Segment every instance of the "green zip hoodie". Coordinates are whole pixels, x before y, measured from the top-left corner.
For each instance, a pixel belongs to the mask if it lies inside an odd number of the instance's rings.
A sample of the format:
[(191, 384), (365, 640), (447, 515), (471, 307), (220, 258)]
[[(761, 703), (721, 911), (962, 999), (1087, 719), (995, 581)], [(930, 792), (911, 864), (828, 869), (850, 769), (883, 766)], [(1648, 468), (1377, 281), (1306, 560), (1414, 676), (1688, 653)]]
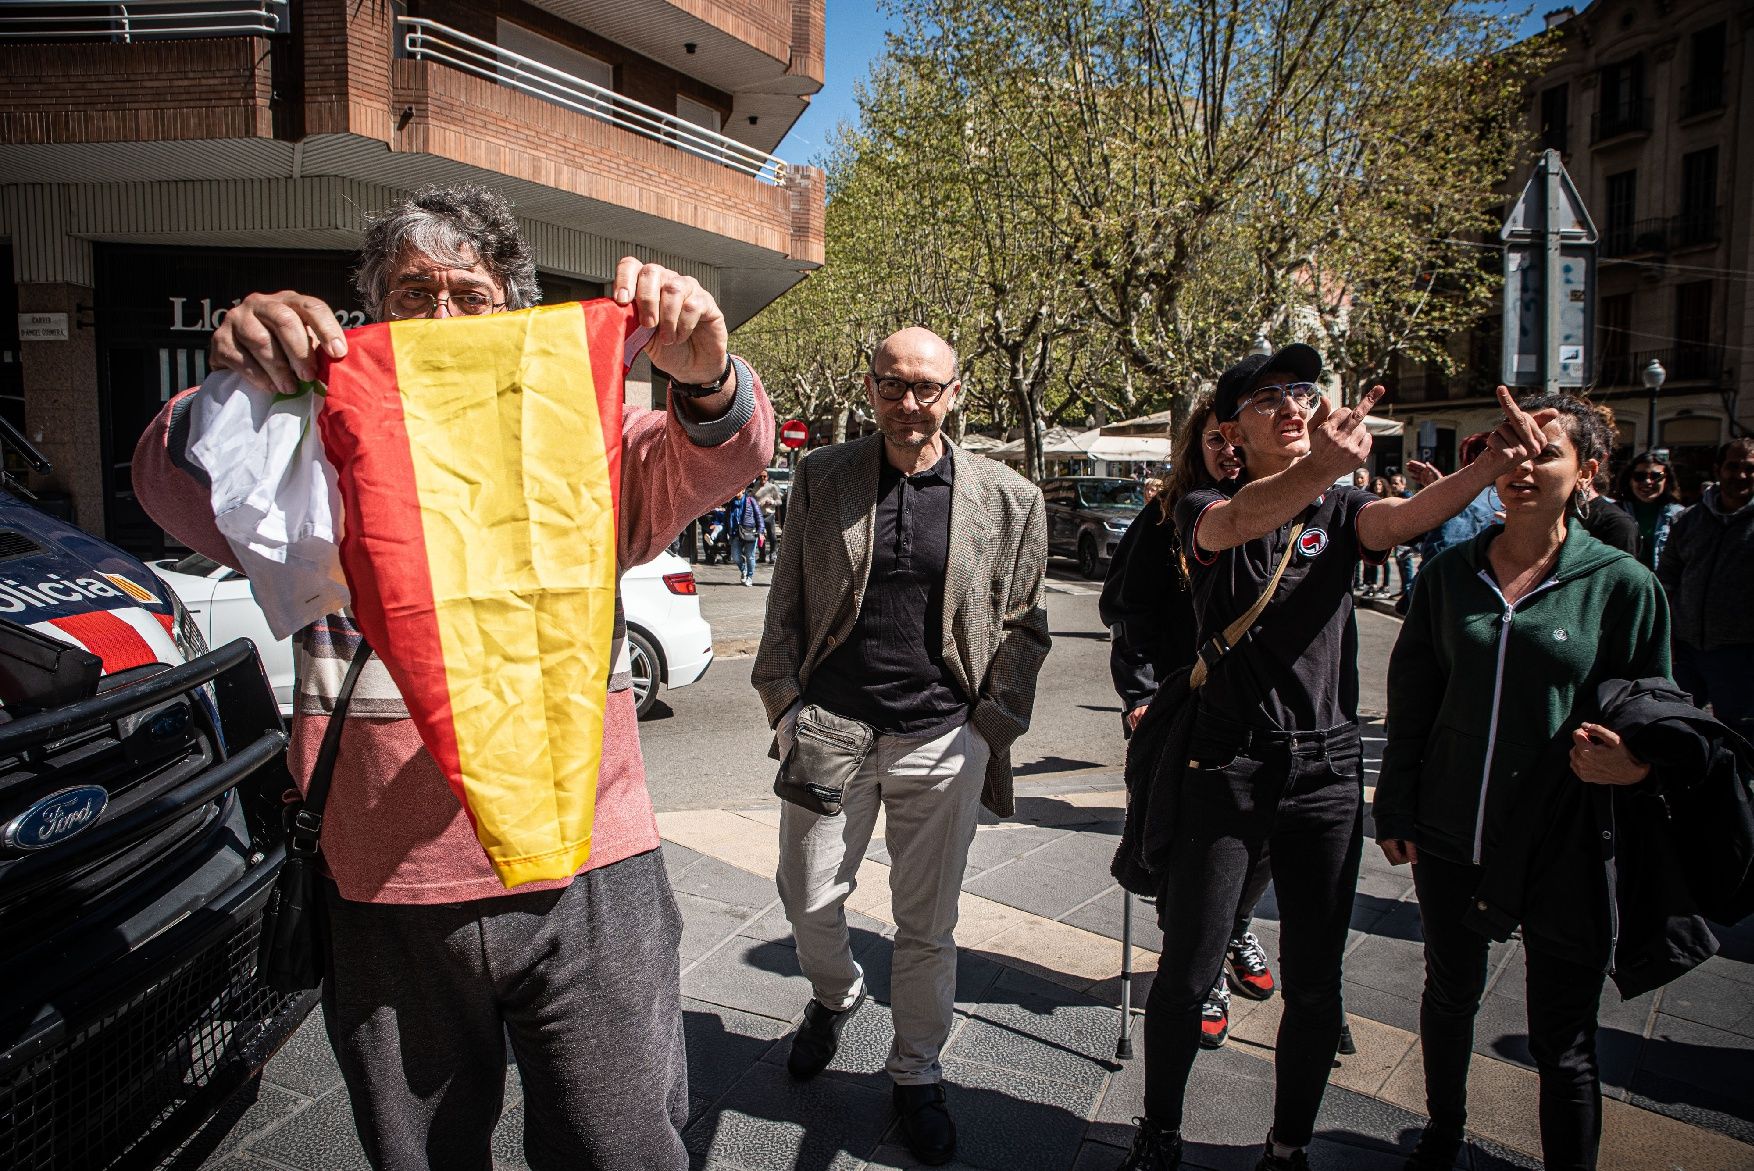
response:
[(1403, 838), (1447, 861), (1480, 863), (1503, 838), (1507, 818), (1553, 807), (1545, 788), (1579, 783), (1565, 764), (1571, 734), (1584, 721), (1599, 721), (1596, 687), (1608, 678), (1635, 679), (1670, 675), (1670, 621), (1666, 598), (1654, 575), (1633, 557), (1594, 539), (1573, 519), (1552, 576), (1512, 606), (1506, 606), (1488, 567), (1487, 547), (1504, 529), (1496, 524), (1468, 543), (1446, 550), (1423, 568), (1389, 667), (1387, 741), (1373, 809), (1377, 839)]

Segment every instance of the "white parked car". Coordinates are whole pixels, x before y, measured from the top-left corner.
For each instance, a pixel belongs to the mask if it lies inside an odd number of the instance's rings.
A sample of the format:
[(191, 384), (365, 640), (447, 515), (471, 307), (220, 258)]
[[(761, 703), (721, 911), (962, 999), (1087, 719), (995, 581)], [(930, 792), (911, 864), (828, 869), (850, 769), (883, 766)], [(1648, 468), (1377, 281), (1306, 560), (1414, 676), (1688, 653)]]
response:
[[(695, 579), (687, 562), (666, 551), (650, 562), (627, 571), (622, 578), (622, 599), (628, 627), (629, 650), (637, 708), (642, 718), (649, 713), (661, 684), (674, 690), (702, 677), (713, 660), (712, 631), (701, 615)], [(293, 657), (289, 640), (275, 641), (242, 573), (193, 552), (181, 558), (159, 560), (153, 568), (180, 598), (211, 646), (219, 646), (241, 636), (255, 643), (283, 713), (290, 715), (293, 691)]]

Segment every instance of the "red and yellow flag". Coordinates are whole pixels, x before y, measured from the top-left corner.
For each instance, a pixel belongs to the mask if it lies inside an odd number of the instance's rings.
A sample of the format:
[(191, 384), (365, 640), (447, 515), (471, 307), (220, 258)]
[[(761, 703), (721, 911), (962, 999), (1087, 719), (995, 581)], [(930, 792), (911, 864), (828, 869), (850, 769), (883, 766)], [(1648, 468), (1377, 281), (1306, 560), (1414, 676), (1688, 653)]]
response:
[(472, 820), (479, 840), (505, 886), (572, 876), (589, 855), (613, 643), (625, 345), (635, 326), (632, 310), (604, 300), (477, 317), (389, 322), (349, 333), (347, 358), (328, 364), (320, 434), (338, 477), (345, 518), (340, 550), (356, 621), (399, 687), (420, 733)]

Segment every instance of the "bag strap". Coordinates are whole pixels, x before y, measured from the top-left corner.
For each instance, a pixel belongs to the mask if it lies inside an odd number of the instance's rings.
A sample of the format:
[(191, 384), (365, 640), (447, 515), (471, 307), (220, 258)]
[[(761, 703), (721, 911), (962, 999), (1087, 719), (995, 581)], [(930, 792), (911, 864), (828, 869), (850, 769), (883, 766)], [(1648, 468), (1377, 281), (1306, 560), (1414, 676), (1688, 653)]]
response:
[(351, 661), (337, 697), (316, 758), (303, 802), (303, 812), (315, 816), (319, 828), (339, 751), (341, 732), (359, 676), (372, 651), (370, 646), (362, 637)]
[(1243, 615), (1209, 640), (1201, 649), (1191, 672), (1189, 682), (1190, 689), (1196, 690), (1202, 686), (1212, 667), (1248, 633), (1276, 591), (1285, 573), (1304, 527), (1300, 520), (1291, 529), (1285, 550), (1272, 577), (1259, 597)]

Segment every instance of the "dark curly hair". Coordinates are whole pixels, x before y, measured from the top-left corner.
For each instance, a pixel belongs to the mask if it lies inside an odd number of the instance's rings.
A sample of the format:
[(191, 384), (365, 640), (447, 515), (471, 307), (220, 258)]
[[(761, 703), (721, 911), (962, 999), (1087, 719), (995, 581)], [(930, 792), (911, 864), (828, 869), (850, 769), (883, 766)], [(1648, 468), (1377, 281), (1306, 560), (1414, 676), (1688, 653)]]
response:
[(428, 186), (369, 219), (354, 284), (361, 301), (375, 316), (388, 296), (392, 267), (407, 248), (442, 263), (468, 268), (479, 261), (504, 288), (507, 309), (523, 309), (538, 303), (540, 296), (532, 251), (522, 237), (510, 203), (497, 193), (480, 185)]
[(1190, 402), (1174, 440), (1171, 473), (1157, 499), (1161, 512), (1159, 523), (1170, 523), (1175, 506), (1188, 493), (1212, 482), (1202, 454), (1206, 416), (1214, 412), (1215, 394), (1207, 391)]
[[(1519, 402), (1521, 409), (1531, 414), (1548, 409), (1558, 411), (1560, 421), (1578, 454), (1580, 465), (1586, 461), (1595, 460), (1599, 469), (1605, 467), (1616, 440), (1615, 433), (1604, 410), (1586, 396), (1569, 394), (1539, 394)], [(1570, 508), (1582, 515), (1586, 506), (1579, 493), (1574, 493)]]

